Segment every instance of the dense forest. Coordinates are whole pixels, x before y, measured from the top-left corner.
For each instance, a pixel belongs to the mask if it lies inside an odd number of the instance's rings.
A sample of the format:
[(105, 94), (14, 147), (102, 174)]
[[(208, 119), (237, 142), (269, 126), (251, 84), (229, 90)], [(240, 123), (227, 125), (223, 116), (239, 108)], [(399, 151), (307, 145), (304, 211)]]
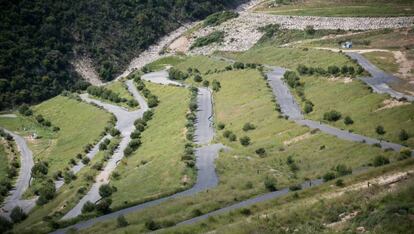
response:
[(86, 85), (73, 70), (70, 62), (73, 58), (85, 55), (92, 58), (102, 79), (110, 80), (125, 67), (131, 58), (145, 48), (152, 44), (160, 37), (180, 26), (184, 22), (203, 18), (214, 12), (222, 10), (233, 5), (239, 1), (229, 0), (120, 0), (116, 1), (106, 0), (81, 0), (75, 1), (63, 0), (59, 1), (49, 0), (0, 0), (0, 110), (18, 105), (22, 103), (36, 103), (56, 95), (65, 90), (85, 89)]

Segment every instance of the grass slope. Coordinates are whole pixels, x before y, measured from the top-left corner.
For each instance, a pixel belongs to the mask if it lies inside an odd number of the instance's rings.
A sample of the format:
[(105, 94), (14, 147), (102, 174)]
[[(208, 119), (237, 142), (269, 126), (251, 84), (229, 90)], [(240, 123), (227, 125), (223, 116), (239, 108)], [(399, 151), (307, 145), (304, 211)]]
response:
[[(213, 217), (195, 224), (168, 229), (159, 233), (205, 233), (209, 232), (224, 233), (290, 233), (294, 232), (305, 233), (357, 233), (357, 228), (362, 226), (371, 233), (410, 233), (413, 227), (411, 217), (413, 213), (412, 209), (414, 185), (413, 177), (406, 181), (401, 181), (397, 184), (392, 185), (392, 189), (388, 186), (372, 186), (368, 189), (364, 189), (345, 192), (341, 192), (355, 185), (366, 185), (366, 181), (385, 174), (390, 175), (401, 171), (412, 170), (414, 161), (411, 160), (371, 171), (363, 174), (344, 178), (346, 188), (338, 187), (331, 183), (309, 189), (266, 202)], [(356, 217), (338, 224), (331, 227), (325, 226), (341, 220), (341, 214), (348, 214), (358, 211)]]
[(83, 147), (88, 143), (92, 143), (100, 137), (98, 136), (102, 133), (110, 118), (110, 115), (106, 112), (88, 104), (64, 97), (60, 96), (49, 100), (38, 105), (33, 108), (35, 114), (40, 114), (52, 122), (55, 126), (59, 126), (61, 130), (57, 133), (53, 139), (50, 139), (51, 145), (42, 152), (34, 152), (35, 159), (47, 160), (50, 165), (49, 169), (52, 173), (58, 169), (62, 169), (68, 165), (69, 159), (74, 158), (79, 153), (83, 151)]
[(334, 0), (336, 1), (328, 0), (291, 1), (282, 1), (287, 4), (279, 4), (278, 6), (270, 7), (260, 7), (255, 10), (260, 11), (264, 11), (272, 14), (283, 15), (315, 16), (344, 16), (361, 17), (370, 16), (368, 17), (377, 16), (409, 16), (414, 15), (414, 9), (412, 6), (412, 1), (408, 0), (393, 0), (389, 1), (385, 0)]
[(32, 118), (19, 116), (16, 118), (0, 118), (0, 125), (12, 131), (16, 131), (23, 136), (28, 136), (32, 133), (36, 133), (40, 138), (28, 141), (30, 147), (33, 152), (35, 161), (40, 160), (47, 160), (49, 163), (49, 170), (51, 174), (55, 171), (61, 170), (67, 166), (70, 159), (75, 157), (79, 153), (83, 152), (83, 148), (86, 144), (95, 142), (102, 132), (110, 119), (110, 115), (106, 112), (88, 104), (65, 97), (61, 96), (57, 96), (32, 108), (35, 115), (41, 114), (46, 119), (52, 122), (53, 125), (59, 127), (61, 131), (53, 132), (49, 129), (40, 125)]
[[(278, 189), (302, 182), (306, 178), (315, 178), (322, 175), (333, 167), (341, 163), (354, 168), (371, 162), (372, 158), (380, 154), (393, 158), (397, 155), (392, 152), (382, 152), (380, 149), (362, 144), (345, 141), (321, 133), (317, 133), (289, 145), (285, 145), (284, 141), (290, 140), (309, 132), (307, 128), (298, 126), (292, 122), (279, 118), (279, 114), (275, 111), (272, 94), (257, 70), (240, 70), (204, 76), (210, 83), (214, 79), (219, 80), (222, 87), (220, 91), (214, 94), (215, 110), (215, 121), (226, 124), (226, 129), (234, 132), (238, 138), (246, 135), (251, 138), (252, 144), (246, 147), (240, 145), (239, 141), (231, 142), (222, 136), (223, 131), (218, 131), (215, 141), (220, 141), (232, 149), (227, 152), (221, 152), (219, 157), (216, 161), (217, 172), (220, 180), (219, 186), (191, 197), (187, 197), (173, 200), (140, 212), (130, 214), (126, 216), (130, 225), (124, 228), (117, 228), (115, 220), (97, 224), (81, 233), (102, 232), (127, 233), (149, 232), (145, 225), (148, 220), (152, 220), (162, 227), (168, 227), (172, 224), (263, 193), (267, 192), (263, 184), (265, 177), (272, 177), (276, 179)], [(297, 173), (292, 173), (286, 161), (291, 154), (300, 168)], [(256, 125), (256, 129), (245, 133), (242, 128), (247, 121)], [(255, 150), (260, 147), (266, 148), (267, 154), (264, 158), (256, 155)]]
[(7, 173), (9, 161), (8, 157), (5, 150), (5, 146), (1, 140), (0, 142), (0, 181), (2, 181), (7, 178)]
[(188, 68), (195, 68), (199, 70), (202, 74), (207, 72), (208, 71), (221, 70), (225, 68), (228, 64), (222, 61), (220, 61), (214, 60), (204, 56), (191, 56), (193, 57), (189, 57), (184, 61), (176, 65), (176, 68), (181, 70), (186, 73)]
[(154, 110), (154, 118), (148, 124), (148, 129), (142, 133), (142, 146), (132, 155), (121, 162), (116, 171), (121, 175), (119, 180), (113, 180), (112, 184), (118, 188), (118, 192), (114, 193), (113, 198), (113, 207), (118, 207), (127, 205), (127, 203), (136, 203), (171, 193), (184, 188), (181, 182), (182, 176), (187, 175), (193, 180), (193, 176), (191, 172), (186, 170), (181, 158), (185, 142), (185, 125), (186, 121), (185, 116), (188, 108), (189, 96), (189, 91), (183, 88), (146, 83), (147, 88), (155, 95), (159, 97), (160, 103)]
[(295, 69), (300, 64), (315, 67), (321, 67), (325, 69), (329, 66), (335, 65), (340, 67), (344, 65), (352, 65), (352, 62), (342, 54), (329, 51), (309, 49), (289, 48), (279, 48), (269, 45), (260, 45), (242, 53), (235, 53), (219, 52), (218, 55), (231, 58), (241, 62), (250, 63), (266, 64), (285, 67), (291, 69)]
[(414, 105), (412, 104), (380, 110), (377, 110), (384, 106), (383, 101), (389, 99), (386, 95), (382, 95), (371, 93), (367, 86), (360, 81), (356, 80), (346, 84), (339, 81), (330, 81), (325, 78), (309, 77), (301, 77), (305, 84), (305, 95), (314, 105), (314, 111), (308, 115), (309, 119), (322, 120), (324, 113), (331, 110), (336, 110), (342, 113), (343, 117), (348, 115), (354, 120), (354, 124), (348, 126), (344, 124), (343, 119), (331, 124), (337, 127), (352, 130), (357, 133), (364, 135), (379, 138), (375, 131), (376, 126), (381, 125), (385, 128), (386, 133), (383, 138), (392, 142), (401, 143), (405, 143), (412, 147), (414, 146), (414, 139), (412, 136), (407, 142), (401, 142), (398, 137), (401, 129), (404, 129), (413, 135), (414, 131)]
[(377, 52), (379, 51), (375, 52), (364, 53), (363, 56), (380, 69), (388, 73), (392, 74), (397, 73), (399, 69), (399, 65), (396, 60), (393, 53), (391, 52)]

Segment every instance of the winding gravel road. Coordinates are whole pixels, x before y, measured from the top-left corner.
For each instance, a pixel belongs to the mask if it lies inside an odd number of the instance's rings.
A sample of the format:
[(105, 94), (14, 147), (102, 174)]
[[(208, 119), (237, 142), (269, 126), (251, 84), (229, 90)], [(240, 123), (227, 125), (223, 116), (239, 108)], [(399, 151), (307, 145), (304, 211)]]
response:
[(301, 125), (306, 126), (312, 129), (318, 129), (325, 133), (332, 135), (345, 140), (363, 143), (371, 145), (376, 144), (380, 144), (383, 149), (391, 149), (395, 151), (399, 151), (403, 146), (398, 144), (382, 141), (346, 131), (315, 121), (305, 119), (302, 113), (298, 104), (291, 93), (289, 89), (287, 84), (282, 80), (283, 75), (286, 70), (282, 68), (273, 68), (273, 70), (267, 73), (268, 82), (281, 108), (282, 113), (287, 116), (292, 120)]
[(399, 99), (404, 98), (412, 102), (414, 101), (414, 96), (409, 95), (396, 91), (389, 86), (394, 85), (402, 84), (403, 81), (390, 74), (386, 73), (379, 69), (368, 60), (360, 54), (356, 52), (344, 52), (353, 59), (354, 59), (366, 70), (370, 73), (372, 77), (365, 77), (360, 79), (366, 83), (366, 84), (373, 88), (374, 91), (378, 93), (384, 93), (388, 94), (393, 97)]
[(168, 79), (169, 75), (167, 70), (163, 70), (161, 71), (144, 74), (145, 75), (141, 76), (141, 79), (154, 83), (166, 85), (173, 85), (180, 86), (184, 86), (184, 85), (178, 82)]
[[(193, 187), (189, 189), (170, 196), (148, 202), (138, 205), (85, 221), (66, 228), (55, 231), (54, 233), (65, 233), (69, 228), (84, 229), (89, 227), (97, 223), (115, 218), (120, 215), (124, 215), (142, 210), (146, 208), (154, 206), (171, 199), (186, 196), (190, 196), (217, 186), (219, 180), (215, 168), (215, 161), (220, 150), (226, 148), (221, 144), (209, 144), (212, 140), (214, 136), (213, 119), (213, 103), (211, 90), (204, 88), (199, 88), (197, 99), (198, 104), (196, 130), (195, 142), (201, 146), (195, 149), (197, 173), (197, 180)], [(88, 201), (95, 201), (99, 200), (99, 187), (102, 183), (98, 179), (86, 196), (74, 208), (62, 218), (67, 219), (73, 218), (79, 215), (84, 204)], [(118, 121), (120, 121), (119, 114), (123, 114), (121, 110), (122, 108), (91, 99), (86, 95), (82, 95), (82, 99), (88, 102), (92, 102), (97, 104), (117, 115)], [(136, 99), (140, 99), (140, 95), (133, 85), (133, 81), (127, 81), (128, 86)], [(161, 74), (148, 74), (148, 77), (157, 77)], [(170, 84), (170, 82), (163, 82), (161, 84)], [(140, 102), (141, 107), (147, 107)], [(126, 124), (120, 124), (120, 126), (126, 126)], [(129, 115), (131, 112), (123, 113)], [(109, 174), (102, 172), (106, 175)]]
[(14, 186), (13, 190), (10, 191), (10, 195), (6, 198), (0, 211), (0, 215), (9, 218), (10, 212), (14, 207), (18, 206), (22, 208), (25, 213), (29, 212), (35, 205), (35, 199), (27, 200), (23, 200), (22, 197), (24, 193), (30, 184), (31, 174), (31, 170), (34, 165), (33, 156), (32, 152), (29, 148), (24, 138), (8, 130), (3, 129), (13, 137), (18, 149), (20, 153), (20, 160), (21, 164), (18, 178)]
[(117, 120), (116, 127), (121, 133), (121, 141), (119, 146), (105, 167), (96, 178), (96, 181), (88, 192), (78, 203), (74, 208), (67, 213), (65, 215), (62, 219), (65, 220), (74, 218), (81, 214), (81, 210), (85, 203), (89, 201), (95, 203), (101, 199), (99, 192), (99, 187), (104, 184), (108, 184), (111, 173), (116, 169), (118, 163), (124, 156), (124, 151), (128, 144), (131, 140), (130, 136), (131, 132), (135, 130), (134, 121), (139, 118), (142, 118), (144, 112), (146, 112), (149, 108), (144, 98), (139, 93), (134, 84), (130, 79), (126, 83), (130, 92), (132, 93), (134, 97), (139, 103), (140, 109), (136, 111), (129, 112), (124, 108), (107, 103), (102, 102), (98, 100), (92, 99), (86, 94), (81, 95), (81, 98), (88, 103), (94, 103), (102, 107), (116, 116)]

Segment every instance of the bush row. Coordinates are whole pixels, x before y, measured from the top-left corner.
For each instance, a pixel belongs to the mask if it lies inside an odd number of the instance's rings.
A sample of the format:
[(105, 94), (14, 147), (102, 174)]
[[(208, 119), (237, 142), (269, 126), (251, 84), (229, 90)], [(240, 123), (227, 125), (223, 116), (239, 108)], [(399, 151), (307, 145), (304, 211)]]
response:
[(194, 168), (196, 160), (194, 152), (194, 149), (193, 144), (195, 132), (196, 114), (198, 107), (197, 101), (198, 89), (195, 87), (191, 87), (189, 88), (190, 92), (190, 96), (189, 111), (190, 111), (186, 116), (187, 122), (185, 126), (187, 131), (186, 134), (186, 138), (188, 142), (185, 145), (183, 154), (181, 159), (185, 162), (186, 166), (190, 168)]
[(362, 74), (365, 70), (358, 64), (356, 64), (357, 68), (355, 70), (354, 66), (349, 66), (345, 65), (341, 67), (335, 66), (336, 65), (330, 66), (326, 70), (320, 67), (308, 67), (304, 65), (300, 64), (299, 66), (298, 64), (297, 70), (300, 75), (316, 75), (327, 76), (331, 75), (336, 76), (340, 75), (347, 76), (353, 76)]
[(134, 78), (135, 84), (136, 82), (136, 87), (140, 92), (147, 100), (148, 106), (151, 108), (158, 106), (159, 102), (159, 101), (158, 97), (152, 94), (150, 90), (146, 88), (145, 84), (138, 75)]

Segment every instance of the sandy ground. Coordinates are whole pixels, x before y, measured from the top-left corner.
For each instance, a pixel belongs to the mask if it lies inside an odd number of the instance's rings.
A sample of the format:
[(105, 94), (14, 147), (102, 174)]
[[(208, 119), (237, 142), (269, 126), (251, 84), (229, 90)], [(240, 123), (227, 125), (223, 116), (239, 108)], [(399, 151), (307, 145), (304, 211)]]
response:
[(307, 133), (306, 133), (302, 135), (295, 137), (287, 141), (285, 141), (282, 143), (286, 146), (288, 146), (301, 141), (307, 139), (311, 137), (313, 135), (309, 132)]
[(396, 107), (405, 105), (409, 105), (411, 103), (407, 102), (401, 101), (394, 99), (387, 99), (383, 101), (384, 106), (381, 106), (383, 107), (377, 109), (376, 111), (375, 109), (375, 112)]
[(404, 53), (400, 51), (393, 51), (394, 56), (396, 60), (399, 65), (399, 70), (397, 74), (396, 75), (401, 78), (408, 80), (411, 84), (414, 84), (414, 77), (412, 73), (411, 72), (414, 68), (414, 61), (410, 60), (408, 60), (405, 54), (406, 53)]

